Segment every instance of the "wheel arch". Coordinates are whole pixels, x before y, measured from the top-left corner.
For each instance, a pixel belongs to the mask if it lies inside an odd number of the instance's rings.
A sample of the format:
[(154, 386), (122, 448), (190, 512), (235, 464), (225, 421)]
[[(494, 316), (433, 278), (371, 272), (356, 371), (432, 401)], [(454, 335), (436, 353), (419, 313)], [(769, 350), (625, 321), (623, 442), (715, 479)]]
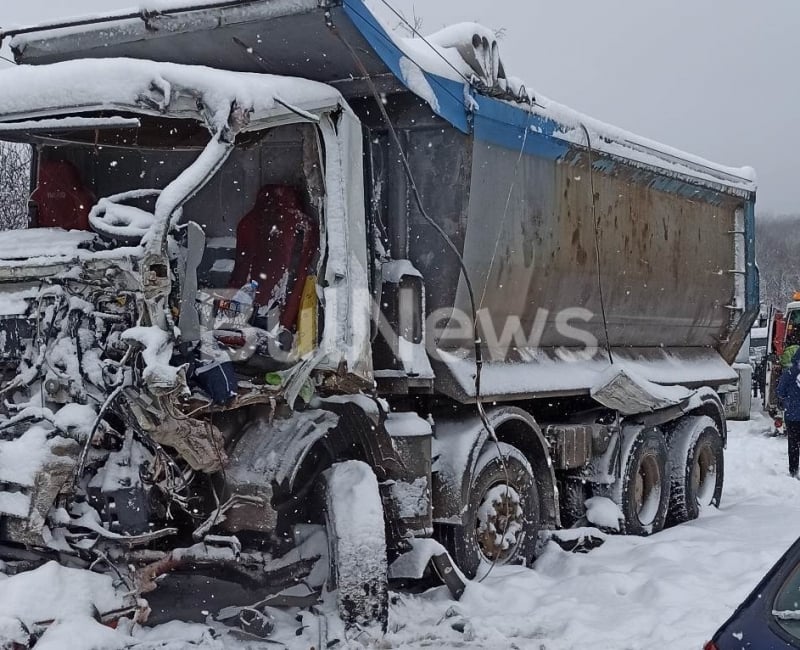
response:
[(698, 403), (685, 414), (688, 416), (700, 416), (705, 415), (711, 418), (716, 424), (722, 438), (723, 443), (723, 447), (727, 447), (727, 424), (725, 416), (725, 410), (719, 395), (711, 388), (705, 387), (697, 390), (692, 401)]
[[(490, 435), (478, 416), (445, 420), (438, 420), (434, 442), (434, 467), (433, 494), (434, 518), (438, 523), (447, 524), (460, 523), (463, 505), (468, 503), (470, 486), (477, 462)], [(536, 479), (543, 528), (560, 528), (560, 515), (556, 480), (548, 444), (538, 424), (528, 412), (516, 407), (500, 407), (487, 411), (487, 417), (499, 441), (512, 445), (522, 453), (531, 465)]]
[(336, 418), (336, 424), (325, 431), (313, 431), (297, 444), (287, 446), (282, 453), (291, 456), (291, 471), (286, 473), (284, 480), (274, 485), (275, 499), (272, 505), (280, 512), (292, 512), (297, 502), (310, 494), (322, 474), (336, 463), (346, 461), (359, 461), (367, 463), (380, 481), (385, 481), (389, 474), (396, 472), (400, 462), (395, 453), (390, 439), (381, 422), (381, 414), (376, 402), (366, 399), (359, 401), (324, 401), (323, 410), (331, 412)]

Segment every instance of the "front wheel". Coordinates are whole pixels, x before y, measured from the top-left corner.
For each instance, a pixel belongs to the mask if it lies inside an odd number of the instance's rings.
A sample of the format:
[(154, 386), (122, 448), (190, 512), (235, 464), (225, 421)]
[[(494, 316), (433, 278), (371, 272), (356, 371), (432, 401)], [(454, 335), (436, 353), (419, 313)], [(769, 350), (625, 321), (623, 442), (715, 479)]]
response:
[(710, 505), (719, 506), (722, 492), (724, 476), (724, 460), (722, 436), (715, 421), (707, 416), (686, 417), (672, 433), (670, 440), (670, 461), (672, 469), (669, 523), (676, 524), (698, 518), (700, 508)]
[(530, 464), (521, 452), (510, 444), (490, 442), (486, 443), (476, 464), (461, 525), (445, 525), (440, 530), (440, 537), (461, 570), (470, 578), (485, 576), (492, 566), (517, 563), (527, 563), (532, 559), (540, 525), (539, 497), (535, 479)]
[(349, 461), (335, 464), (322, 475), (329, 554), (329, 590), (336, 590), (339, 613), (347, 628), (379, 624), (386, 631), (388, 619), (388, 582), (386, 545), (383, 508), (377, 479), (369, 466), (361, 461)]

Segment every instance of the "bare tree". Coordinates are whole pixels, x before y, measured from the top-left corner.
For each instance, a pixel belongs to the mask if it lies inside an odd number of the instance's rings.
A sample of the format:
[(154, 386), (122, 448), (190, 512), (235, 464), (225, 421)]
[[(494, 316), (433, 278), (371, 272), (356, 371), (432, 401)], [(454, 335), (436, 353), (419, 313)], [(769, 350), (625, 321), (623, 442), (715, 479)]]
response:
[(402, 11), (397, 11), (401, 19), (397, 26), (398, 29), (407, 33), (412, 38), (420, 35), (423, 27), (423, 21), (422, 17), (418, 16), (416, 12), (416, 8), (412, 5), (412, 20), (409, 20)]
[(30, 189), (31, 148), (27, 145), (0, 141), (0, 230), (5, 230), (23, 227), (27, 220)]
[(764, 306), (772, 305), (782, 310), (796, 291), (800, 291), (800, 236), (800, 215), (779, 215), (759, 214), (756, 223), (756, 258), (759, 269), (761, 282), (761, 301)]

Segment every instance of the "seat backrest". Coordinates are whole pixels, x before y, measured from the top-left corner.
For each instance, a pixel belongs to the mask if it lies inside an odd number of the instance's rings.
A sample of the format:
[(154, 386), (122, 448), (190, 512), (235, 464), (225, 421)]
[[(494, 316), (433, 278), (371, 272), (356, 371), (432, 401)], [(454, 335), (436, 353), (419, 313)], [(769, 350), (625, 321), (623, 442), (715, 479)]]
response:
[[(303, 212), (298, 191), (293, 187), (281, 185), (266, 185), (260, 191), (255, 206), (241, 221), (237, 229), (237, 241), (234, 271), (231, 277), (231, 287), (241, 287), (250, 279), (258, 280), (259, 285), (256, 302), (261, 305), (268, 305), (277, 297), (283, 308), (280, 321), (286, 328), (293, 328), (296, 322), (304, 285), (319, 248), (319, 229), (317, 224)], [(276, 291), (283, 294), (276, 296)]]
[(39, 227), (57, 227), (69, 230), (89, 230), (88, 215), (95, 202), (94, 195), (83, 185), (78, 170), (70, 162), (55, 160), (41, 160), (39, 164), (36, 189), (31, 196), (31, 201), (36, 204)]

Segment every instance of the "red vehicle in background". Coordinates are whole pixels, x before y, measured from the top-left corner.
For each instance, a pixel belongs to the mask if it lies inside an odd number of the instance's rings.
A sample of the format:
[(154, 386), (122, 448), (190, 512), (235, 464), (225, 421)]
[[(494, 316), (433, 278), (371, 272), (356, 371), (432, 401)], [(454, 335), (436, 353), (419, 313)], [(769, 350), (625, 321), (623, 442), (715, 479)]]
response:
[(776, 391), (782, 370), (790, 361), (793, 351), (788, 349), (800, 344), (800, 292), (795, 292), (792, 301), (787, 306), (784, 312), (773, 310), (770, 314), (768, 323), (767, 354), (765, 371), (766, 375), (763, 399), (764, 408), (774, 420), (776, 435), (784, 433), (783, 410), (776, 395)]

